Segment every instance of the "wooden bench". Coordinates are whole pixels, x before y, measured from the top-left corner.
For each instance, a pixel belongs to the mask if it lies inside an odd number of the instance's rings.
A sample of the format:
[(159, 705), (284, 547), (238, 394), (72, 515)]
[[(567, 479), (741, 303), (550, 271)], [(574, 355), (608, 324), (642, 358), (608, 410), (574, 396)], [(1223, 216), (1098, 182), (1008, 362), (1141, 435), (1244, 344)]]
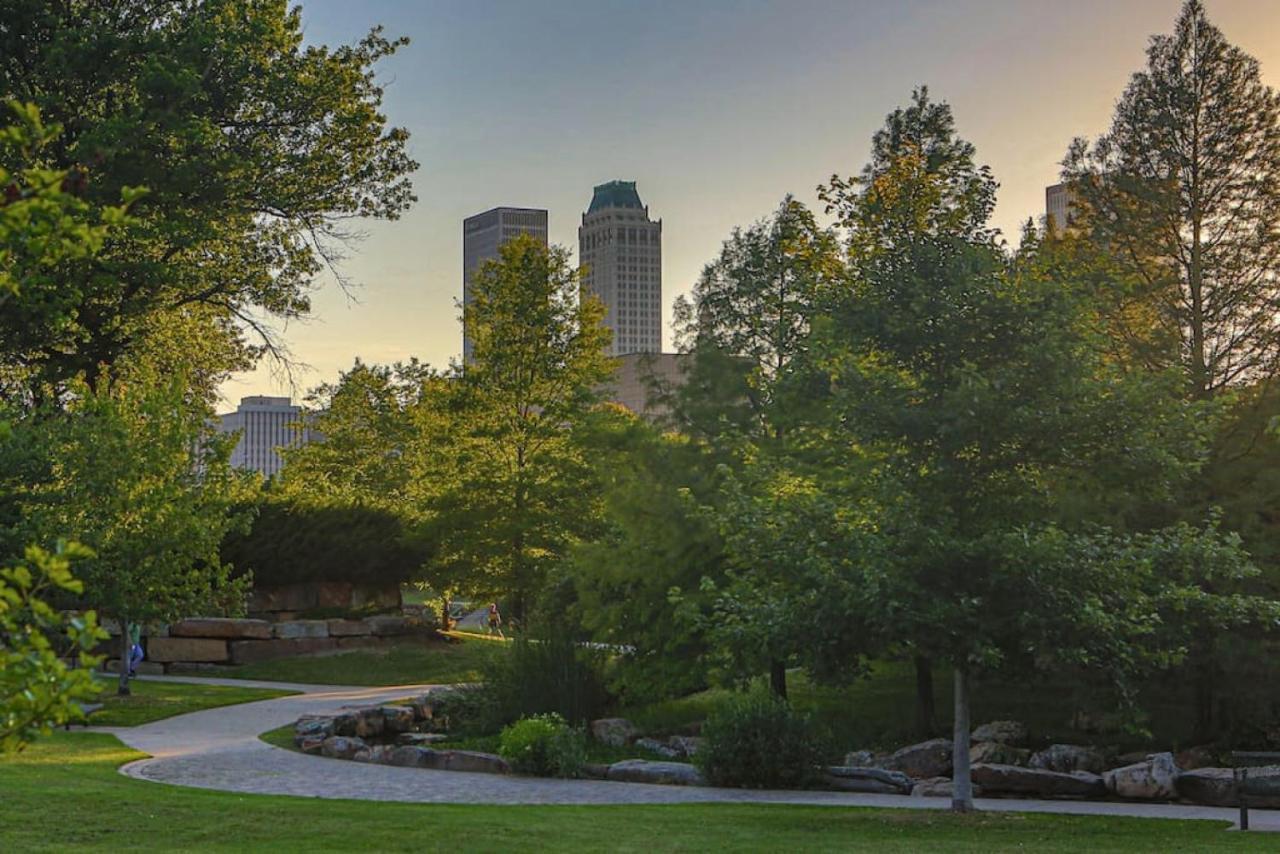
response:
[(1280, 764), (1280, 752), (1250, 751), (1236, 751), (1231, 754), (1234, 767), (1234, 777), (1240, 813), (1239, 826), (1240, 830), (1245, 831), (1249, 830), (1248, 798), (1248, 771), (1250, 767), (1256, 767)]
[(75, 721), (68, 720), (64, 725), (65, 731), (70, 731), (71, 727), (73, 723), (78, 723), (83, 726), (88, 726), (90, 716), (104, 707), (103, 703), (77, 703), (83, 715), (83, 720)]

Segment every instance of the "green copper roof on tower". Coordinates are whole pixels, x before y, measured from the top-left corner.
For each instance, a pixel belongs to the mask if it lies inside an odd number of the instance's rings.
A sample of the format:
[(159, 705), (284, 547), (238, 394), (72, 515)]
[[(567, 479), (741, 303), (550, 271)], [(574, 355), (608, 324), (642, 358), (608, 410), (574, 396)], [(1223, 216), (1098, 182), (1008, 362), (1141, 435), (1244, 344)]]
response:
[(626, 181), (614, 180), (594, 187), (593, 197), (587, 213), (591, 213), (608, 208), (627, 208), (642, 209), (643, 205), (636, 190), (636, 183), (632, 181)]

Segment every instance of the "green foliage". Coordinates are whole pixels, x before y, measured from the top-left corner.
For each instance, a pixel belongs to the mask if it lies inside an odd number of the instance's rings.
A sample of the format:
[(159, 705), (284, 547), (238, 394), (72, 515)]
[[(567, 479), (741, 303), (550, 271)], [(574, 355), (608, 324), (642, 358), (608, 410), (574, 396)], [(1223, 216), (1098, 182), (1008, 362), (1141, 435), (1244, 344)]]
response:
[(509, 761), (518, 773), (569, 778), (578, 777), (586, 760), (586, 740), (584, 730), (571, 728), (559, 714), (551, 713), (524, 718), (504, 728), (500, 735), (500, 755)]
[(556, 713), (575, 726), (603, 716), (611, 701), (606, 685), (604, 652), (577, 644), (565, 633), (554, 633), (545, 638), (532, 638), (522, 635), (505, 645), (501, 653), (490, 658), (483, 670), (484, 691), (490, 704), (488, 726), (490, 731), (529, 715)]
[(91, 673), (101, 659), (89, 653), (107, 634), (97, 626), (95, 613), (71, 614), (57, 611), (45, 600), (48, 592), (58, 590), (73, 594), (82, 592), (83, 584), (72, 576), (70, 562), (91, 556), (87, 549), (74, 545), (60, 546), (54, 554), (35, 547), (27, 548), (24, 559), (12, 566), (0, 570), (0, 755), (18, 750), (39, 733), (48, 734), (53, 726), (82, 718), (79, 702), (93, 699), (99, 691)]
[(796, 712), (788, 702), (763, 691), (757, 690), (733, 696), (710, 713), (702, 730), (705, 743), (695, 756), (695, 761), (713, 785), (747, 788), (802, 788), (818, 780), (819, 767), (827, 752), (825, 740), (808, 715)]
[(341, 581), (370, 584), (399, 583), (416, 576), (430, 554), (420, 543), (410, 542), (403, 519), (389, 510), (360, 504), (310, 503), (285, 499), (268, 490), (257, 503), (246, 508), (254, 514), (251, 529), (229, 531), (220, 548), (221, 560), (234, 567), (237, 574), (251, 574), (256, 585), (269, 586), (312, 581)]

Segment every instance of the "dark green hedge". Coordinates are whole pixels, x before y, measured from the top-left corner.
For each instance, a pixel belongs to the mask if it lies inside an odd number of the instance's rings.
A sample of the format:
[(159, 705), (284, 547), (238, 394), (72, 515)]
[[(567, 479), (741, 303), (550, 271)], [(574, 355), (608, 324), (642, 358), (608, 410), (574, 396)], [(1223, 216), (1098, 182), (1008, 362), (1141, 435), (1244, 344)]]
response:
[(231, 533), (222, 543), (221, 556), (233, 565), (238, 575), (251, 570), (257, 587), (314, 581), (337, 581), (371, 583), (400, 582), (410, 579), (430, 556), (430, 548), (412, 537), (399, 517), (387, 510), (359, 505), (312, 505), (268, 499), (255, 506), (256, 516), (248, 533)]

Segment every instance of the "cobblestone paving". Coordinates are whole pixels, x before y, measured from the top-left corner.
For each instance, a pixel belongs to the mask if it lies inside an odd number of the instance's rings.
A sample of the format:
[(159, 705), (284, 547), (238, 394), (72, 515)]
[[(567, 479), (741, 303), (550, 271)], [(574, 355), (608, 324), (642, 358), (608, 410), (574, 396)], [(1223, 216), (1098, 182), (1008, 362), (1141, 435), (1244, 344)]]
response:
[[(300, 695), (202, 711), (131, 728), (96, 728), (151, 756), (122, 767), (121, 772), (135, 778), (169, 784), (246, 793), (405, 802), (491, 804), (651, 804), (701, 802), (774, 803), (926, 809), (948, 808), (948, 799), (825, 792), (754, 791), (593, 781), (512, 777), (364, 764), (306, 755), (268, 745), (256, 736), (284, 725), (307, 713), (325, 713), (403, 698), (428, 687), (424, 685), (368, 688), (185, 678), (180, 681), (258, 686), (303, 691)], [(1158, 818), (1236, 820), (1235, 809), (1166, 804), (979, 799), (977, 806), (986, 810), (1129, 816)], [(1280, 830), (1280, 811), (1251, 811), (1251, 826), (1260, 830)]]

